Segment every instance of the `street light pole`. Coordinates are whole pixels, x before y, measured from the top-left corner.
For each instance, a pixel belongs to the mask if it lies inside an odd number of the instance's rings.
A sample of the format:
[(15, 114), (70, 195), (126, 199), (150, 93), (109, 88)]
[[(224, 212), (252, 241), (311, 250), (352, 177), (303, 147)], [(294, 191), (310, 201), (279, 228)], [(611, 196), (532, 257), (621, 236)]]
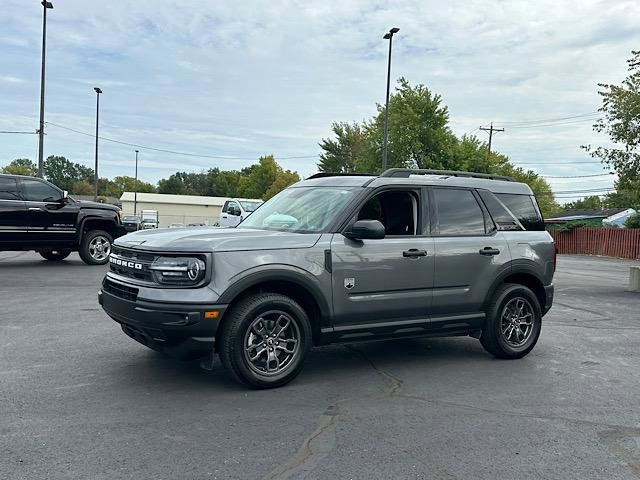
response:
[(39, 126), (38, 133), (39, 137), (38, 150), (38, 176), (42, 178), (44, 176), (43, 165), (43, 152), (44, 130), (44, 106), (45, 84), (45, 69), (46, 47), (46, 23), (47, 9), (53, 9), (53, 4), (49, 1), (43, 0), (41, 3), (43, 7), (43, 18), (42, 41), (41, 66), (40, 104), (39, 121)]
[(388, 39), (389, 41), (388, 59), (387, 80), (386, 90), (385, 113), (384, 129), (383, 150), (382, 168), (383, 172), (387, 168), (388, 152), (388, 118), (390, 87), (391, 58), (392, 46), (392, 41), (393, 35), (399, 31), (399, 28), (393, 26), (390, 31), (383, 36), (383, 39)]
[(137, 213), (137, 203), (138, 175), (138, 156), (139, 150), (135, 150), (135, 173), (134, 194), (134, 217)]
[(94, 201), (97, 201), (98, 193), (98, 144), (99, 122), (99, 98), (102, 91), (99, 87), (94, 87), (94, 91), (96, 92), (96, 118), (95, 141), (95, 168), (94, 172), (95, 192)]

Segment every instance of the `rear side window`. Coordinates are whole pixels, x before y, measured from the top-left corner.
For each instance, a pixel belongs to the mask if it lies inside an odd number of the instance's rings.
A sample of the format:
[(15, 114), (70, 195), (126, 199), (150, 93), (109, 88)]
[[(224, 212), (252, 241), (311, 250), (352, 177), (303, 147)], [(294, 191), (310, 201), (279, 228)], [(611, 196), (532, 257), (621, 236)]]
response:
[(485, 220), (483, 212), (474, 195), (470, 190), (457, 189), (447, 189), (437, 188), (433, 190), (435, 203), (437, 214), (437, 233), (444, 236), (451, 235), (485, 235)]
[(545, 230), (544, 223), (536, 203), (534, 197), (529, 195), (507, 194), (496, 194), (496, 196), (511, 212), (520, 222), (527, 231), (541, 231)]
[(0, 177), (0, 200), (20, 200), (20, 196), (18, 192), (16, 179), (8, 177)]
[(492, 193), (484, 190), (478, 190), (478, 193), (485, 204), (485, 205), (496, 223), (499, 230), (521, 230), (521, 229), (516, 220), (503, 205)]

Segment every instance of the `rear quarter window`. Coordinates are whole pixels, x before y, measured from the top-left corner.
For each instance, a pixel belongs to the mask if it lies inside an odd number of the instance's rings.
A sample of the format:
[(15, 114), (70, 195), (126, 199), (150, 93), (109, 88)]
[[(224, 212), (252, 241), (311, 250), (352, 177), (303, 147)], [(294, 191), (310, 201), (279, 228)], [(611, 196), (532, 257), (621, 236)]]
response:
[[(510, 194), (494, 194), (510, 211), (520, 222), (525, 229), (529, 231), (545, 231), (544, 223), (535, 199), (532, 195)], [(496, 219), (496, 221), (500, 226), (500, 221)]]

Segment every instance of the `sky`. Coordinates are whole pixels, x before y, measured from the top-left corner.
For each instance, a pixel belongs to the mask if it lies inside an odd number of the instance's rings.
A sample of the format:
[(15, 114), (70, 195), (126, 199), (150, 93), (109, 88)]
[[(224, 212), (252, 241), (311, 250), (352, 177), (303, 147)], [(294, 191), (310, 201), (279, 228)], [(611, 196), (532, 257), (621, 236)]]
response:
[[(584, 144), (607, 145), (607, 138), (593, 132), (591, 126), (601, 103), (597, 83), (619, 83), (626, 75), (626, 59), (640, 47), (640, 1), (508, 1), (353, 0), (293, 1), (111, 0), (104, 2), (80, 0), (54, 0), (47, 17), (46, 121), (45, 156), (54, 154), (93, 167), (96, 96), (93, 87), (100, 87), (100, 136), (118, 141), (194, 155), (181, 155), (140, 148), (139, 177), (152, 183), (177, 171), (200, 171), (207, 168), (238, 169), (255, 162), (262, 154), (273, 154), (283, 167), (297, 171), (304, 177), (316, 172), (320, 140), (330, 136), (333, 121), (363, 121), (376, 113), (376, 104), (384, 102), (388, 43), (381, 37), (391, 27), (401, 28), (393, 40), (392, 78), (406, 77), (412, 84), (422, 83), (441, 96), (449, 109), (451, 130), (458, 135), (469, 133), (486, 141), (487, 133), (477, 129), (492, 122), (506, 131), (494, 134), (493, 149), (508, 155), (513, 163), (546, 175), (555, 192), (611, 187), (615, 177), (552, 178), (602, 174), (603, 168), (592, 160), (579, 146)], [(42, 7), (38, 0), (3, 0), (0, 12), (0, 131), (34, 131), (38, 126), (42, 25)], [(100, 140), (100, 176), (134, 175), (134, 146)], [(37, 135), (0, 133), (0, 166), (16, 158), (37, 158)], [(558, 194), (563, 202), (583, 195)]]

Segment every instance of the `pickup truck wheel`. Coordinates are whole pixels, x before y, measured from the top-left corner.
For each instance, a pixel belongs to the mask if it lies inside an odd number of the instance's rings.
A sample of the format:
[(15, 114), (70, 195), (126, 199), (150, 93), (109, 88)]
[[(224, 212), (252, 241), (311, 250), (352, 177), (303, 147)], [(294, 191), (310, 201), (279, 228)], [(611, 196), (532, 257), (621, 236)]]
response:
[(297, 376), (302, 367), (305, 356), (311, 345), (311, 329), (308, 316), (298, 303), (284, 295), (272, 293), (251, 295), (233, 308), (223, 323), (221, 339), (220, 357), (223, 365), (234, 379), (254, 388), (272, 388), (284, 385)]
[(83, 236), (80, 243), (79, 254), (82, 260), (89, 265), (102, 265), (107, 263), (113, 241), (112, 236), (107, 232), (99, 230), (95, 230), (85, 233)]
[(70, 255), (71, 251), (70, 249), (64, 249), (60, 250), (52, 250), (40, 251), (38, 252), (41, 256), (47, 260), (52, 261), (60, 261), (65, 259)]
[(499, 358), (510, 359), (522, 358), (533, 349), (540, 335), (542, 319), (540, 304), (534, 293), (525, 286), (517, 284), (504, 284), (495, 293), (487, 311), (486, 323), (480, 338), (481, 343), (486, 351)]

